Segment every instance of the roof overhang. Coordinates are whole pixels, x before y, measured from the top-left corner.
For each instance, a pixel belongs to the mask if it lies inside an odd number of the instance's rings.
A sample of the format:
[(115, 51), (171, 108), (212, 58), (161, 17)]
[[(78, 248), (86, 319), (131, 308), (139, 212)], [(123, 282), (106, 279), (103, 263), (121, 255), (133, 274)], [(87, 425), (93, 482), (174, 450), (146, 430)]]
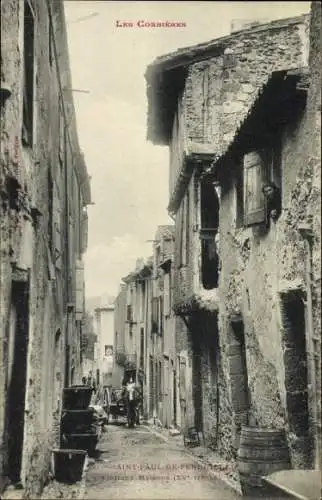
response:
[(130, 273), (126, 276), (122, 278), (122, 281), (127, 284), (131, 282), (139, 281), (143, 281), (149, 277), (152, 273), (152, 265), (151, 263), (147, 263), (139, 269)]
[(247, 28), (229, 35), (196, 45), (180, 49), (174, 52), (156, 58), (147, 68), (145, 75), (147, 87), (148, 110), (147, 127), (147, 140), (157, 145), (168, 145), (170, 140), (174, 114), (175, 112), (178, 97), (184, 88), (188, 70), (191, 65), (223, 54), (225, 49), (229, 46), (232, 41), (248, 33), (251, 34), (260, 33), (271, 30), (282, 29), (289, 26), (304, 23), (309, 17), (308, 13), (300, 16), (284, 19), (275, 20), (270, 22)]
[(302, 68), (273, 72), (268, 80), (259, 91), (255, 100), (244, 120), (237, 129), (235, 134), (232, 140), (221, 155), (216, 157), (209, 172), (211, 174), (220, 167), (223, 160), (227, 157), (238, 153), (241, 149), (245, 152), (257, 146), (260, 140), (270, 137), (277, 127), (295, 120), (299, 113), (305, 106), (307, 93), (310, 82), (310, 76), (308, 68)]

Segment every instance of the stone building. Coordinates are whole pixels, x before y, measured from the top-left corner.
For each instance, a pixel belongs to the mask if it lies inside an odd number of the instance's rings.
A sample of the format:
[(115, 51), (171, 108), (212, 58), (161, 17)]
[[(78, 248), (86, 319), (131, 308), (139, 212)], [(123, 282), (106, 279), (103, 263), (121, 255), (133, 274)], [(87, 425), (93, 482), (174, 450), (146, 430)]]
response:
[(0, 317), (1, 330), (0, 347), (0, 471), (1, 491), (9, 482), (23, 487), (25, 498), (37, 498), (48, 475), (50, 464), (50, 449), (58, 443), (62, 390), (64, 385), (80, 382), (81, 340), (84, 309), (84, 286), (82, 257), (87, 245), (87, 222), (86, 207), (90, 202), (90, 187), (84, 159), (78, 141), (72, 92), (63, 2), (57, 1), (10, 0), (1, 4), (1, 106), (0, 231), (1, 260)]
[[(122, 375), (120, 383), (127, 383), (130, 377), (140, 386), (145, 394), (147, 394), (147, 382), (148, 378), (147, 357), (147, 353), (149, 348), (150, 338), (149, 334), (150, 330), (151, 301), (152, 293), (152, 264), (151, 259), (138, 259), (136, 265), (136, 269), (123, 278), (119, 293), (115, 302), (115, 358), (116, 364), (122, 369)], [(145, 400), (144, 412), (147, 412), (147, 408), (148, 402)]]
[(84, 320), (82, 340), (82, 375), (88, 378), (92, 374), (96, 374), (96, 363), (97, 341), (97, 336), (94, 331), (94, 315), (86, 311)]
[[(227, 457), (235, 456), (239, 443), (241, 424), (287, 426), (294, 465), (304, 466), (311, 460), (305, 452), (303, 428), (297, 436), (287, 411), (283, 351), (283, 327), (278, 318), (284, 288), (296, 278), (304, 284), (303, 251), (297, 247), (294, 226), (298, 209), (292, 213), (298, 170), (289, 168), (296, 161), (291, 148), (300, 150), (306, 133), (298, 120), (306, 112), (305, 101), (306, 73), (309, 51), (309, 15), (246, 27), (224, 37), (157, 58), (147, 69), (148, 121), (148, 139), (155, 144), (170, 146), (170, 193), (168, 210), (175, 218), (174, 298), (173, 305), (177, 317), (176, 330), (176, 347), (179, 358), (179, 383), (182, 427), (194, 425), (204, 432), (206, 442)], [(277, 165), (276, 153), (283, 151), (287, 158), (285, 168), (271, 167), (269, 180), (275, 184), (274, 201), (282, 194), (282, 215), (277, 211), (278, 220), (263, 229), (262, 185), (259, 176), (259, 156), (246, 156), (243, 168), (225, 156), (232, 144), (240, 156), (253, 152), (248, 135), (241, 147), (238, 134), (245, 121), (257, 113), (257, 105), (267, 110), (273, 102), (277, 120), (289, 135), (276, 149), (273, 139), (278, 139), (278, 134), (273, 134), (273, 126), (268, 125), (270, 138), (265, 130), (263, 118), (255, 117), (252, 126), (254, 131), (260, 120), (263, 136), (256, 148), (268, 148)], [(289, 388), (291, 405), (305, 399), (305, 388), (301, 386), (298, 397)], [(318, 197), (318, 190), (314, 190), (311, 201), (305, 199), (309, 212)], [(278, 108), (283, 99), (292, 104), (292, 112), (284, 102), (279, 114)], [(293, 345), (290, 358), (296, 359), (298, 346)], [(298, 165), (309, 158), (302, 153), (298, 158)], [(318, 178), (316, 173), (312, 177), (315, 188)], [(319, 216), (315, 215), (315, 229), (319, 223)], [(262, 91), (264, 103), (258, 104)]]
[(151, 314), (151, 321), (149, 359), (149, 417), (156, 416), (164, 427), (171, 427), (177, 420), (177, 380), (176, 376), (177, 366), (175, 339), (175, 319), (172, 307), (173, 263), (174, 239), (174, 226), (158, 226), (153, 243), (153, 276)]
[(124, 278), (115, 303), (115, 328), (116, 362), (123, 367), (125, 383), (131, 375), (142, 388), (144, 396), (143, 411), (145, 419), (157, 418), (163, 426), (168, 427), (176, 425), (179, 418), (178, 408), (179, 394), (178, 389), (175, 332), (175, 317), (172, 309), (174, 226), (158, 226), (153, 243), (153, 256), (145, 261), (138, 258), (136, 269)]
[(96, 383), (105, 386), (112, 386), (112, 378), (114, 366), (114, 298), (112, 303), (107, 303), (95, 308), (94, 313), (94, 332), (97, 339), (96, 346), (96, 373), (92, 375), (96, 378)]

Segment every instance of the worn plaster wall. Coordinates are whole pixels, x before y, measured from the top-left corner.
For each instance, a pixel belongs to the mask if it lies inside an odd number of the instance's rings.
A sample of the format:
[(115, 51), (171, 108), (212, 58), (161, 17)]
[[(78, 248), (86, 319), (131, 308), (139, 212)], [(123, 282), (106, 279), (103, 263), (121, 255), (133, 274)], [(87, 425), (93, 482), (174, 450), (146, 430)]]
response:
[(228, 145), (234, 134), (237, 126), (245, 116), (258, 90), (265, 82), (269, 74), (274, 70), (306, 66), (308, 61), (308, 19), (306, 15), (302, 17), (279, 21), (234, 33), (223, 42), (223, 51), (219, 56), (200, 62), (191, 65), (185, 85), (184, 98), (185, 105), (183, 112), (185, 117), (186, 129), (185, 133), (187, 138), (200, 143), (215, 143), (217, 152), (221, 153)]
[(115, 339), (114, 337), (115, 348), (115, 352), (120, 351), (120, 352), (124, 350), (125, 338), (125, 332), (126, 310), (126, 286), (122, 284), (120, 291), (115, 300), (114, 319)]
[[(283, 358), (280, 334), (272, 326), (280, 323), (279, 310), (273, 299), (279, 278), (272, 272), (280, 239), (273, 231), (263, 238), (258, 234), (253, 235), (251, 231), (230, 231), (236, 222), (236, 201), (235, 186), (223, 186), (222, 223), (220, 238), (224, 238), (221, 250), (224, 267), (221, 272), (219, 290), (204, 291), (200, 283), (200, 257), (201, 249), (198, 231), (200, 224), (200, 185), (197, 177), (193, 176), (188, 185), (176, 214), (175, 231), (175, 281), (174, 300), (178, 310), (189, 310), (200, 307), (209, 310), (216, 310), (220, 300), (219, 322), (221, 361), (219, 370), (223, 404), (226, 421), (223, 425), (227, 430), (225, 437), (221, 436), (220, 444), (223, 454), (230, 455), (238, 444), (235, 436), (244, 418), (232, 414), (230, 394), (228, 390), (230, 365), (229, 344), (230, 327), (226, 317), (242, 309), (247, 341), (247, 358), (252, 405), (251, 421), (260, 425), (284, 425), (286, 416), (283, 401), (284, 374), (277, 367), (282, 366)], [(235, 133), (239, 124), (246, 116), (259, 90), (267, 80), (272, 71), (306, 66), (308, 61), (308, 16), (295, 19), (283, 20), (241, 31), (226, 38), (220, 55), (201, 62), (190, 65), (184, 87), (183, 95), (178, 97), (178, 104), (172, 131), (170, 170), (170, 198), (183, 165), (182, 154), (188, 140), (198, 143), (214, 145), (218, 154), (224, 152)], [(206, 383), (203, 391), (204, 425), (210, 441), (213, 420)], [(283, 199), (289, 198), (299, 166), (294, 169), (294, 162), (289, 160), (285, 169), (285, 187)], [(189, 335), (182, 326), (177, 331), (177, 345), (189, 347)], [(201, 353), (204, 378), (210, 377), (207, 365), (208, 346), (204, 346)], [(300, 131), (289, 139), (289, 149), (295, 156), (299, 151), (293, 146), (299, 143)], [(247, 275), (247, 286), (240, 291), (240, 273)], [(187, 197), (190, 205), (187, 210)]]
[[(317, 149), (320, 133), (320, 122), (316, 115), (320, 110), (320, 95), (317, 90), (321, 86), (314, 68), (305, 111), (293, 123), (284, 128), (282, 144), (282, 174), (283, 208), (281, 216), (266, 234), (257, 229), (236, 229), (236, 200), (233, 179), (226, 179), (223, 185), (220, 232), (221, 237), (222, 267), (220, 293), (222, 298), (220, 312), (220, 328), (223, 342), (230, 344), (231, 332), (227, 318), (239, 311), (244, 322), (247, 354), (248, 384), (250, 395), (249, 422), (260, 426), (275, 427), (285, 427), (287, 431), (293, 466), (299, 468), (312, 466), (313, 460), (310, 436), (292, 427), (290, 396), (286, 391), (285, 380), (286, 375), (284, 333), (281, 315), (279, 292), (295, 289), (306, 291), (305, 244), (299, 230), (299, 223), (308, 223), (313, 230), (312, 269), (313, 319), (315, 337), (320, 338), (320, 274), (320, 255), (315, 245), (321, 242), (319, 228), (321, 222), (320, 205), (320, 172), (316, 167), (320, 162), (320, 154)], [(320, 37), (318, 21), (312, 20), (315, 32), (311, 37), (311, 64), (316, 68), (317, 49), (316, 40)], [(320, 380), (319, 354), (316, 360), (316, 380)], [(297, 412), (301, 412), (300, 399), (297, 404)]]
[(228, 459), (232, 459), (234, 451), (232, 447), (233, 422), (232, 415), (232, 411), (227, 374), (224, 370), (223, 360), (224, 361), (222, 350), (225, 348), (219, 344), (219, 338), (217, 312), (201, 311), (193, 317), (193, 328), (197, 343), (194, 350), (198, 357), (197, 362), (198, 367), (197, 380), (198, 385), (197, 389), (200, 393), (201, 419), (202, 417), (201, 427), (204, 433), (206, 445), (213, 449), (217, 450), (220, 454)]
[[(34, 112), (33, 129), (34, 133), (33, 150), (23, 146), (21, 142), (23, 79), (23, 36), (24, 2), (12, 0), (1, 4), (2, 21), (1, 26), (2, 41), (1, 50), (1, 78), (11, 89), (11, 95), (2, 108), (1, 153), (1, 226), (1, 324), (5, 326), (1, 332), (1, 397), (0, 431), (1, 435), (1, 475), (3, 487), (7, 471), (6, 467), (7, 445), (6, 433), (7, 383), (7, 347), (11, 321), (9, 313), (11, 292), (12, 264), (22, 266), (21, 243), (26, 234), (26, 217), (33, 221), (27, 247), (32, 252), (25, 263), (26, 273), (30, 279), (29, 302), (29, 343), (28, 347), (24, 437), (21, 475), (26, 497), (36, 498), (39, 494), (49, 469), (50, 448), (57, 443), (61, 404), (61, 392), (64, 380), (67, 312), (62, 307), (67, 301), (67, 260), (66, 245), (61, 244), (62, 255), (52, 254), (49, 245), (50, 217), (50, 192), (48, 184), (48, 177), (50, 172), (53, 183), (52, 195), (55, 212), (66, 213), (64, 201), (66, 192), (65, 168), (70, 168), (71, 163), (66, 163), (66, 157), (59, 158), (61, 137), (59, 129), (60, 116), (59, 101), (62, 97), (59, 88), (56, 56), (63, 62), (67, 52), (66, 37), (59, 38), (65, 29), (62, 2), (54, 2), (51, 6), (53, 14), (53, 28), (58, 48), (55, 52), (53, 38), (49, 38), (49, 19), (47, 2), (34, 2), (35, 24), (35, 39)], [(11, 209), (7, 179), (14, 179), (24, 202)], [(73, 151), (77, 154), (79, 150), (75, 122), (73, 122)], [(62, 217), (57, 226), (61, 232), (61, 239), (65, 238), (66, 220)], [(66, 81), (70, 81), (67, 59), (64, 74)], [(78, 213), (80, 209), (76, 199), (72, 211)], [(69, 340), (73, 344), (74, 323)], [(69, 104), (69, 113), (74, 115), (73, 105)], [(79, 343), (79, 338), (75, 337), (74, 341)], [(65, 99), (72, 99), (70, 94)]]

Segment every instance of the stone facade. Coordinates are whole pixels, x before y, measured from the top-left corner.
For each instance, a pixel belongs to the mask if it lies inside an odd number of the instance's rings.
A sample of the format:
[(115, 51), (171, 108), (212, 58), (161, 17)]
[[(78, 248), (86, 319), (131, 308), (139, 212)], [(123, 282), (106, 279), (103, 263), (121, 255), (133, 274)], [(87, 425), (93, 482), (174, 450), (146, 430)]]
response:
[(153, 395), (153, 408), (151, 408), (150, 416), (156, 416), (161, 422), (163, 426), (168, 428), (177, 423), (176, 408), (176, 398), (178, 393), (176, 371), (175, 328), (175, 319), (172, 307), (172, 302), (173, 298), (172, 291), (174, 275), (173, 267), (174, 230), (173, 226), (159, 226), (155, 235), (153, 247), (153, 287), (152, 302), (151, 345), (149, 354), (150, 358), (150, 367), (153, 367), (153, 386), (155, 389)]
[(84, 160), (78, 142), (72, 94), (63, 3), (57, 2), (11, 0), (1, 4), (1, 62), (1, 145), (0, 196), (1, 294), (0, 389), (1, 400), (0, 413), (1, 458), (0, 463), (1, 490), (10, 481), (14, 484), (21, 481), (26, 498), (37, 498), (47, 477), (50, 465), (50, 448), (58, 443), (62, 387), (80, 381), (82, 319), (84, 312), (84, 286), (82, 256), (86, 248), (87, 221), (86, 205), (90, 203), (90, 188)]
[(96, 368), (93, 374), (98, 385), (107, 386), (112, 386), (112, 381), (114, 369), (114, 309), (114, 303), (107, 303), (95, 308), (94, 313), (94, 330), (97, 339), (96, 344), (96, 357), (95, 364)]
[[(150, 332), (151, 313), (150, 298), (152, 295), (152, 284), (151, 280), (152, 272), (152, 259), (148, 259), (146, 262), (142, 259), (138, 259), (136, 269), (127, 276), (123, 278), (119, 293), (115, 301), (114, 337), (115, 341), (115, 359), (116, 365), (120, 367), (122, 371), (120, 384), (126, 383), (131, 376), (139, 386), (140, 384), (144, 394), (147, 394), (147, 354), (149, 347), (150, 338), (148, 332)], [(146, 398), (144, 404), (144, 412), (148, 412), (148, 398)]]
[[(182, 402), (189, 401), (191, 408), (183, 404), (183, 425), (195, 425), (204, 432), (207, 442), (230, 458), (237, 453), (241, 424), (286, 428), (293, 465), (297, 467), (313, 466), (312, 444), (315, 440), (315, 453), (320, 431), (317, 417), (321, 408), (310, 384), (320, 393), (319, 320), (320, 307), (319, 282), (320, 264), (319, 241), (320, 213), (317, 208), (320, 197), (319, 117), (318, 72), (314, 69), (308, 85), (308, 61), (312, 69), (319, 67), (320, 42), (319, 22), (316, 14), (262, 24), (238, 31), (226, 37), (160, 57), (148, 67), (146, 74), (148, 89), (148, 139), (157, 144), (168, 144), (170, 151), (170, 197), (168, 210), (175, 216), (175, 264), (174, 309), (177, 315), (176, 346), (186, 356), (182, 370), (186, 394)], [(274, 182), (276, 197), (281, 194), (282, 213), (267, 227), (262, 217), (265, 205), (256, 209), (258, 200), (245, 194), (253, 190), (262, 202), (261, 181), (252, 186), (258, 177), (258, 172), (250, 169), (258, 164), (248, 155), (243, 168), (243, 156), (259, 149), (270, 150), (270, 174), (264, 181)], [(294, 289), (302, 291), (307, 304), (303, 311), (302, 346), (293, 338), (296, 321), (290, 317), (288, 292)], [(303, 377), (294, 377), (294, 366), (298, 361), (303, 368)], [(272, 132), (277, 125), (281, 135), (280, 144)], [(312, 241), (304, 242), (308, 230), (312, 232)], [(312, 271), (313, 283), (309, 290), (308, 277)], [(271, 113), (268, 126), (264, 110)], [(309, 353), (303, 357), (303, 345)], [(301, 416), (294, 417), (296, 407)]]
[(173, 285), (174, 281), (173, 266), (174, 230), (173, 226), (159, 226), (156, 232), (153, 245), (153, 256), (146, 261), (138, 259), (136, 269), (123, 279), (123, 283), (116, 301), (115, 318), (116, 361), (124, 367), (124, 374), (127, 379), (131, 374), (142, 387), (144, 396), (143, 407), (144, 418), (157, 418), (163, 426), (168, 427), (175, 425), (180, 427), (179, 382), (175, 334), (175, 319), (173, 311)]

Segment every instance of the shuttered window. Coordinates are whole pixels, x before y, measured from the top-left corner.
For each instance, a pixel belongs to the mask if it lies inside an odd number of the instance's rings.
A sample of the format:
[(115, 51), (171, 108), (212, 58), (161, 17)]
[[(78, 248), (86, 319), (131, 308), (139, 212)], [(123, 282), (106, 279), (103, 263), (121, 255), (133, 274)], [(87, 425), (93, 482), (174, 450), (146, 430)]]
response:
[(132, 310), (132, 306), (131, 305), (127, 305), (127, 322), (132, 322), (133, 320)]
[(265, 154), (261, 151), (254, 151), (244, 155), (244, 225), (249, 226), (265, 222), (266, 218), (266, 214), (265, 199), (262, 190), (263, 185), (266, 181), (266, 175), (267, 167)]
[(158, 331), (158, 323), (159, 319), (158, 312), (158, 298), (156, 297), (155, 296), (152, 300), (152, 316), (151, 320), (152, 322), (151, 329), (151, 333), (157, 333)]
[(164, 305), (163, 296), (160, 296), (159, 299), (159, 334), (162, 335), (163, 335), (164, 321)]
[(168, 273), (166, 273), (164, 277), (164, 312), (165, 316), (169, 316), (170, 314), (170, 277)]

